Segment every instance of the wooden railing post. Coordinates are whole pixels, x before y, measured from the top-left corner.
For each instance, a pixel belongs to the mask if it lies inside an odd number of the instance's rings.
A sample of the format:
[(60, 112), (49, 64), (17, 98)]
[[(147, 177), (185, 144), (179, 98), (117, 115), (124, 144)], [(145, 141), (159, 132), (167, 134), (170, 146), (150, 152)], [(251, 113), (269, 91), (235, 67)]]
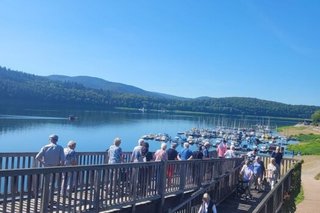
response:
[(165, 195), (166, 183), (167, 165), (167, 161), (161, 161), (160, 170), (160, 180), (158, 192), (161, 197), (160, 203), (160, 207), (158, 208), (158, 212), (160, 213), (164, 212), (164, 208), (163, 208), (165, 201)]
[(50, 194), (51, 194), (49, 189), (50, 187), (50, 173), (46, 173), (48, 174), (44, 174), (43, 189), (42, 188), (41, 203), (41, 208), (40, 206), (41, 213), (47, 213), (48, 211), (49, 202), (49, 198)]
[(205, 163), (204, 165), (203, 161), (201, 161), (198, 163), (199, 167), (199, 173), (195, 175), (198, 175), (198, 181), (197, 186), (200, 188), (202, 184), (203, 180), (205, 177)]
[(37, 166), (37, 159), (36, 161), (35, 157), (36, 156), (32, 157), (32, 168), (36, 168)]
[(95, 175), (94, 180), (96, 180), (94, 184), (94, 210), (95, 212), (99, 212), (100, 200), (100, 195), (101, 179), (101, 172), (103, 172), (99, 169), (100, 170), (96, 170), (94, 175), (94, 177)]
[[(132, 209), (132, 213), (135, 213), (136, 207), (135, 205), (136, 203), (138, 188), (138, 182), (139, 170), (139, 166), (135, 167), (132, 170), (133, 175), (132, 179), (133, 183), (132, 186), (133, 200)], [(134, 162), (133, 165), (135, 164)]]
[(186, 178), (187, 164), (181, 164), (180, 169), (180, 183), (179, 190), (183, 191), (183, 190), (185, 187), (186, 182)]
[(104, 159), (104, 164), (108, 164), (109, 157), (108, 156), (108, 152), (105, 152)]

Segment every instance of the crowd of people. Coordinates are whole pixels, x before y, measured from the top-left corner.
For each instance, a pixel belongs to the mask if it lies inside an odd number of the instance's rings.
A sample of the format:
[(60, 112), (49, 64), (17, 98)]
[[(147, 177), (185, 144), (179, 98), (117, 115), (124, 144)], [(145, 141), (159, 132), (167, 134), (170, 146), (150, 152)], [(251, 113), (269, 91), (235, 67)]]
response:
[(280, 177), (280, 169), (283, 162), (283, 154), (280, 149), (280, 147), (276, 147), (275, 151), (271, 153), (271, 158), (270, 162), (265, 169), (264, 163), (261, 159), (261, 157), (257, 155), (257, 151), (256, 149), (247, 153), (247, 158), (244, 164), (241, 169), (240, 174), (241, 181), (243, 188), (244, 186), (245, 194), (246, 198), (251, 199), (252, 197), (251, 191), (252, 187), (259, 192), (263, 192), (267, 182), (269, 184), (272, 190)]
[[(146, 162), (151, 161), (180, 160), (205, 159), (211, 159), (209, 149), (211, 145), (208, 141), (204, 142), (202, 145), (198, 145), (198, 149), (193, 152), (190, 148), (190, 144), (187, 142), (183, 143), (183, 147), (179, 153), (176, 149), (178, 145), (177, 143), (171, 143), (169, 150), (166, 143), (161, 143), (160, 149), (156, 150), (153, 155), (149, 150), (149, 143), (142, 139), (138, 139), (138, 145), (134, 147), (130, 158), (130, 162)], [(107, 151), (109, 159), (108, 163), (120, 163), (124, 161), (122, 153), (122, 149), (120, 148), (121, 140), (120, 138), (115, 138), (113, 143)], [(235, 147), (232, 144), (228, 150), (225, 139), (217, 146), (216, 152), (219, 158), (232, 158), (236, 157)]]
[[(275, 151), (271, 154), (271, 160), (266, 169), (264, 163), (258, 155), (257, 157), (257, 150), (254, 150), (247, 153), (246, 160), (240, 172), (240, 177), (245, 186), (246, 191), (245, 195), (251, 199), (251, 189), (253, 184), (257, 191), (262, 193), (263, 189), (262, 185), (265, 178), (270, 184), (272, 190), (280, 176), (280, 167), (282, 163), (283, 154), (278, 146)], [(189, 143), (185, 142), (180, 152), (176, 150), (178, 143), (171, 143), (169, 150), (166, 143), (162, 143), (159, 149), (154, 152), (154, 155), (149, 149), (149, 143), (143, 139), (139, 139), (131, 154), (130, 162), (139, 162), (158, 161), (177, 160), (210, 159), (211, 157), (209, 153), (210, 143), (206, 142), (199, 146), (197, 150), (193, 151), (189, 148)], [(76, 146), (76, 142), (72, 140), (68, 142), (65, 148), (57, 144), (58, 140), (58, 136), (54, 134), (49, 136), (49, 144), (42, 147), (36, 157), (36, 158), (44, 167), (67, 166), (77, 165), (77, 153), (75, 150)], [(124, 162), (123, 153), (121, 147), (121, 138), (117, 137), (107, 151), (109, 164), (115, 164)], [(232, 144), (228, 150), (226, 140), (222, 140), (220, 144), (217, 145), (216, 152), (218, 158), (232, 158), (236, 157), (235, 148)], [(203, 208), (213, 208), (212, 204), (210, 202), (210, 196), (206, 193), (203, 198), (203, 204), (199, 210), (199, 212), (205, 212)], [(63, 186), (61, 190), (67, 189), (67, 194), (72, 189), (72, 185), (70, 185), (72, 175), (69, 174), (67, 178), (63, 177)], [(167, 170), (167, 175), (169, 183), (173, 175), (173, 168), (169, 166)], [(216, 212), (214, 205), (213, 213)]]
[[(38, 153), (35, 158), (37, 160), (45, 167), (66, 166), (70, 166), (77, 165), (78, 160), (77, 159), (77, 154), (75, 150), (76, 146), (76, 142), (72, 140), (70, 140), (65, 148), (57, 144), (59, 138), (58, 135), (53, 134), (49, 136), (49, 144), (46, 145), (42, 147)], [(75, 181), (76, 176), (71, 174), (69, 171), (68, 173), (64, 173), (62, 177), (62, 181), (61, 194), (65, 193), (68, 197), (73, 188), (73, 184), (76, 182)]]
[[(176, 149), (178, 144), (173, 142), (168, 150), (166, 143), (162, 143), (159, 150), (157, 150), (153, 153), (149, 151), (149, 143), (140, 138), (138, 141), (138, 145), (134, 147), (131, 155), (130, 162), (145, 162), (149, 161), (180, 160), (203, 159), (210, 159), (209, 149), (210, 147), (210, 143), (206, 142), (202, 145), (200, 145), (196, 151), (192, 151), (189, 146), (191, 145), (187, 142), (183, 143), (183, 148), (179, 153)], [(49, 143), (41, 148), (39, 152), (36, 156), (36, 159), (45, 167), (61, 166), (66, 165), (77, 165), (77, 154), (75, 150), (76, 146), (76, 142), (72, 140), (68, 142), (66, 148), (64, 148), (58, 144), (58, 135), (53, 134), (49, 136)], [(121, 143), (121, 138), (117, 137), (114, 140), (112, 145), (107, 149), (108, 155), (108, 163), (111, 164), (120, 163), (124, 162), (122, 148), (120, 147)], [(231, 145), (230, 149), (227, 149), (226, 141), (224, 139), (218, 146), (216, 150), (219, 158), (231, 158), (236, 157), (235, 150), (233, 145)]]

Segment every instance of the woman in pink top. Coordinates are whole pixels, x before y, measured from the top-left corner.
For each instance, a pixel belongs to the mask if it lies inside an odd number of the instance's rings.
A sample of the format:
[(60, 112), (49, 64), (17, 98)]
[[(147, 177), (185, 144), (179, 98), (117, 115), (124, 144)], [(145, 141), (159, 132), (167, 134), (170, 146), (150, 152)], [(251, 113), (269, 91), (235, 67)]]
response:
[(157, 161), (163, 161), (168, 160), (168, 159), (166, 151), (167, 146), (166, 143), (162, 143), (161, 145), (161, 149), (157, 150), (154, 155), (154, 160)]
[(227, 150), (227, 147), (226, 142), (227, 142), (224, 138), (222, 142), (221, 141), (217, 148), (217, 154), (219, 158), (223, 158), (226, 156), (224, 156)]

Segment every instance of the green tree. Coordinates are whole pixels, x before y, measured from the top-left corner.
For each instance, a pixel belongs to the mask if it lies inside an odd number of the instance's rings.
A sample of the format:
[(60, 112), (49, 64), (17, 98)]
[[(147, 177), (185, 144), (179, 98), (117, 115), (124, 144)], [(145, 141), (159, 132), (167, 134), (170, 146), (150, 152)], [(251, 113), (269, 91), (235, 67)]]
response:
[(318, 124), (320, 121), (320, 110), (315, 111), (312, 115), (311, 118), (314, 124)]

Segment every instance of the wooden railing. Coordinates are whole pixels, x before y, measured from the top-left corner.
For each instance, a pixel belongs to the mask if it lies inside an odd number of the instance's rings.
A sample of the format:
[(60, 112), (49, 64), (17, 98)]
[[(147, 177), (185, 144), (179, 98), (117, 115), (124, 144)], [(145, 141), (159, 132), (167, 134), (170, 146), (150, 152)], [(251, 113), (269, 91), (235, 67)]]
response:
[[(166, 196), (180, 194), (194, 190), (211, 191), (215, 200), (219, 203), (233, 191), (237, 184), (239, 171), (243, 159), (222, 159), (179, 161), (116, 164), (110, 165), (104, 164), (107, 160), (106, 152), (78, 152), (78, 166), (72, 167), (62, 167), (42, 168), (34, 158), (37, 153), (0, 153), (0, 212), (64, 212), (99, 211), (123, 207), (129, 205), (134, 207), (137, 203), (145, 201), (156, 201), (164, 204)], [(283, 198), (290, 188), (292, 168), (300, 162), (292, 159), (285, 159), (281, 169), (281, 179), (275, 187), (258, 206), (255, 212), (277, 212), (282, 205)], [(177, 208), (173, 208), (170, 212), (181, 212), (192, 205), (194, 210), (200, 195), (197, 194), (187, 200)], [(270, 163), (270, 158), (261, 156), (266, 166)], [(126, 152), (124, 159), (128, 163), (131, 153)], [(49, 205), (54, 203), (53, 208)]]
[[(301, 167), (302, 161), (300, 161), (292, 159), (285, 159), (285, 162), (288, 162), (288, 165), (291, 165), (291, 167), (284, 167), (282, 171), (283, 175), (275, 186), (264, 198), (255, 209), (252, 213), (273, 213), (280, 212), (283, 208), (284, 202), (287, 200), (294, 200), (295, 194), (292, 193), (292, 189), (296, 187), (300, 188), (300, 183), (296, 185), (293, 183), (297, 181), (293, 179), (298, 177), (298, 182), (299, 180), (300, 182), (301, 174)], [(292, 174), (297, 173), (300, 177)], [(281, 211), (284, 212), (293, 212), (291, 211)]]
[[(217, 196), (219, 199), (228, 195), (236, 183), (237, 177), (233, 172), (241, 164), (242, 160), (238, 158), (232, 159), (223, 159), (180, 161), (150, 162), (142, 163), (104, 164), (106, 159), (104, 151), (100, 153), (79, 153), (79, 166), (42, 168), (31, 168), (35, 165), (34, 157), (35, 153), (15, 153), (15, 156), (10, 156), (1, 152), (0, 159), (1, 159), (0, 182), (0, 212), (76, 212), (89, 211), (96, 212), (131, 205), (133, 209), (137, 203), (144, 201), (156, 201), (160, 203), (160, 208), (164, 206), (166, 196), (171, 195), (184, 194), (186, 191), (198, 189), (217, 180), (223, 180), (226, 184), (222, 184), (218, 187), (222, 187)], [(158, 211), (166, 211), (162, 209)]]
[[(0, 153), (0, 170), (3, 169), (7, 169), (28, 168), (34, 168), (43, 167), (41, 166), (39, 161), (35, 160), (36, 152), (29, 152), (23, 153), (17, 152), (13, 152), (9, 153)], [(107, 157), (107, 152), (77, 152), (78, 156), (78, 165), (96, 165), (103, 164), (107, 163), (108, 155)], [(124, 152), (123, 155), (124, 162), (129, 162), (130, 160), (131, 152)]]
[[(301, 170), (301, 162), (294, 159), (284, 159), (280, 169), (280, 173), (281, 177), (278, 184), (277, 182), (274, 189), (269, 192), (266, 196), (253, 211), (255, 213), (272, 213), (279, 212), (282, 208), (284, 199), (290, 192), (290, 187), (292, 187), (292, 174), (296, 169)], [(218, 179), (195, 193), (189, 198), (182, 203), (175, 207), (170, 209), (168, 213), (186, 213), (184, 212), (192, 213), (196, 213), (202, 201), (202, 196), (204, 192), (208, 192), (213, 199), (217, 204), (223, 200), (216, 194), (226, 190), (221, 190), (218, 186), (224, 185), (223, 178)], [(238, 167), (234, 167), (233, 171), (229, 171), (234, 175), (225, 178), (235, 177), (235, 182), (232, 182), (233, 184), (226, 186), (232, 189), (231, 190), (227, 190), (227, 194), (224, 198), (229, 195), (234, 190), (236, 185), (238, 182), (239, 172), (241, 165)], [(270, 162), (272, 158), (265, 156), (260, 156), (266, 168)], [(289, 196), (293, 196), (292, 194)]]
[(177, 206), (168, 210), (168, 213), (186, 213), (184, 212), (193, 213), (197, 213), (200, 206), (202, 202), (202, 197), (205, 192), (209, 193), (211, 197), (215, 202), (217, 204), (218, 204), (224, 200), (224, 199), (232, 194), (236, 186), (237, 186), (239, 173), (242, 166), (241, 164), (240, 164), (228, 172), (216, 179), (210, 182), (202, 187), (194, 193), (186, 200)]

